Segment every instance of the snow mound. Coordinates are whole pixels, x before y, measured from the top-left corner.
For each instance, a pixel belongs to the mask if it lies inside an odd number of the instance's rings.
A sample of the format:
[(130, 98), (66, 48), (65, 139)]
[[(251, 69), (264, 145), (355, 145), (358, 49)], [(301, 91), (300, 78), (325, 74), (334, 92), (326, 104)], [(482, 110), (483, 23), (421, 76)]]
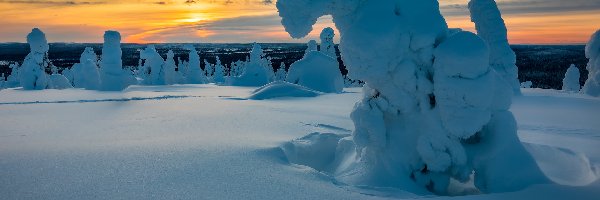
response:
[(337, 149), (336, 148), (338, 143), (342, 138), (350, 136), (349, 134), (322, 133), (316, 132), (286, 143), (280, 146), (286, 157), (288, 162), (301, 165), (307, 166), (319, 171), (326, 172), (332, 171), (331, 167), (333, 167), (331, 161), (335, 160), (336, 153)]
[(62, 89), (73, 88), (73, 87), (68, 79), (64, 76), (60, 74), (53, 74), (49, 76), (48, 89)]
[(261, 100), (265, 99), (269, 99), (283, 97), (314, 97), (320, 95), (321, 93), (302, 86), (283, 81), (275, 81), (259, 88), (253, 92), (251, 96), (247, 99)]
[(536, 161), (544, 173), (554, 182), (562, 185), (579, 186), (583, 186), (591, 184), (599, 178), (590, 163), (589, 159), (586, 155), (567, 149), (543, 145), (524, 143), (524, 145), (529, 152), (534, 156)]
[(586, 44), (585, 54), (589, 61), (586, 68), (589, 71), (588, 78), (582, 90), (586, 94), (593, 96), (600, 96), (600, 30), (599, 30), (593, 34), (590, 39), (587, 45)]
[(286, 79), (288, 82), (300, 85), (319, 91), (329, 93), (339, 93), (343, 91), (344, 81), (338, 66), (337, 60), (322, 53), (317, 51), (311, 51), (306, 54), (304, 58), (296, 62), (291, 65)]

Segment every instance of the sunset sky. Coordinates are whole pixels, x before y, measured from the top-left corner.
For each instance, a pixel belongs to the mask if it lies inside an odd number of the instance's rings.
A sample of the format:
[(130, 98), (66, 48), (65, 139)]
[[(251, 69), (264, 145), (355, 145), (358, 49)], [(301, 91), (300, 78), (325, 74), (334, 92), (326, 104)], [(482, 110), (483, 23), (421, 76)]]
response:
[[(181, 42), (207, 43), (228, 42), (306, 42), (306, 38), (301, 40), (291, 39), (283, 30), (275, 6), (275, 0), (126, 0), (0, 0), (0, 42), (25, 42), (25, 36), (34, 27), (39, 27), (45, 32), (50, 42), (101, 42), (104, 30), (117, 30), (121, 32), (125, 42), (138, 43)], [(600, 28), (600, 0), (497, 0), (509, 30), (509, 41), (514, 44), (531, 44), (584, 43), (594, 31)], [(474, 26), (470, 21), (466, 4), (469, 0), (440, 0), (441, 9), (450, 27), (457, 27), (472, 31)], [(330, 17), (322, 17), (315, 30), (320, 30), (327, 26), (333, 26)], [(307, 38), (314, 39), (319, 34), (315, 31)]]

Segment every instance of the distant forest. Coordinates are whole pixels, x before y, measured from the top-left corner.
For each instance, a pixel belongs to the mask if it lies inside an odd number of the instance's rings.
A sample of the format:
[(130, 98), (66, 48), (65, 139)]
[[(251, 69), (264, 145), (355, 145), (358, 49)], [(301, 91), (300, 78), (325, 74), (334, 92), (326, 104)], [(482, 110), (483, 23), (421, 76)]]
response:
[[(519, 69), (519, 78), (521, 82), (532, 81), (534, 88), (557, 89), (562, 88), (562, 80), (566, 71), (570, 64), (574, 64), (580, 69), (581, 75), (580, 81), (583, 86), (588, 73), (585, 67), (588, 61), (585, 57), (584, 51), (585, 45), (513, 45), (512, 48), (517, 56), (517, 65)], [(239, 60), (245, 60), (251, 49), (251, 44), (197, 44), (193, 45), (200, 51), (200, 58), (214, 64), (217, 55), (227, 68), (230, 63)], [(51, 43), (50, 47), (49, 56), (53, 64), (61, 70), (79, 62), (79, 58), (85, 47), (93, 47), (97, 55), (101, 55), (102, 44)], [(301, 59), (306, 48), (306, 44), (285, 44), (270, 43), (261, 44), (266, 55), (270, 57), (274, 68), (278, 68), (282, 61), (288, 66), (297, 60)], [(1, 43), (0, 48), (0, 72), (7, 76), (11, 73), (8, 67), (11, 62), (17, 62), (21, 63), (30, 50), (27, 43)], [(138, 44), (122, 44), (124, 66), (134, 69), (138, 67), (139, 51), (147, 46)], [(166, 58), (167, 51), (171, 49), (175, 52), (175, 59), (188, 60), (188, 51), (183, 48), (185, 44), (155, 44), (156, 48), (161, 55)], [(337, 52), (340, 62), (340, 69), (345, 76), (347, 72)], [(201, 62), (201, 67), (204, 68), (204, 62)]]

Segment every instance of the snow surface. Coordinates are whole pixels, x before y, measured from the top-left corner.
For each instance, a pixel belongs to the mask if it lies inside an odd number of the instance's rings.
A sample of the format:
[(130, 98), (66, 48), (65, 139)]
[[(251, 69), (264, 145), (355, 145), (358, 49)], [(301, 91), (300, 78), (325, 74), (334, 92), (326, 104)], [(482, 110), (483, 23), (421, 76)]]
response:
[[(318, 149), (323, 153), (313, 160), (297, 161), (291, 153), (311, 154), (310, 149), (291, 149), (285, 145), (296, 138), (306, 146), (319, 141), (327, 142), (352, 133), (354, 127), (349, 115), (355, 102), (364, 96), (359, 88), (352, 88), (341, 94), (326, 94), (311, 98), (283, 98), (259, 101), (243, 100), (256, 88), (207, 85), (177, 85), (173, 86), (131, 86), (122, 92), (96, 91), (77, 89), (28, 91), (14, 88), (0, 91), (0, 170), (0, 193), (3, 199), (411, 199), (415, 198), (450, 199), (449, 197), (431, 195), (423, 196), (409, 193), (399, 188), (382, 188), (348, 185), (305, 165), (319, 166), (318, 160), (326, 159), (332, 149)], [(524, 95), (515, 98), (512, 108), (519, 125), (519, 137), (548, 177), (560, 184), (536, 185), (517, 192), (452, 197), (452, 199), (595, 199), (600, 195), (600, 150), (600, 127), (595, 119), (600, 108), (600, 99), (578, 94), (552, 90), (524, 89)], [(327, 144), (314, 144), (323, 147), (332, 147)], [(306, 165), (290, 164), (289, 161)], [(330, 139), (313, 139), (321, 137)]]

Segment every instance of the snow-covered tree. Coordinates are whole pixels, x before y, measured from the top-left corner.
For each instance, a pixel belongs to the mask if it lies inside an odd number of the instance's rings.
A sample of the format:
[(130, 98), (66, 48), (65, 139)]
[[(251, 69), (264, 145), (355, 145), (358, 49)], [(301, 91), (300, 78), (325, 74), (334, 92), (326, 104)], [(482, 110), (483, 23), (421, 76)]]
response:
[(507, 29), (503, 19), (495, 1), (496, 0), (470, 0), (468, 5), (471, 15), (471, 21), (475, 23), (475, 27), (478, 35), (485, 41), (486, 41), (490, 50), (490, 64), (497, 73), (501, 75), (507, 84), (511, 86), (515, 95), (521, 95), (518, 77), (518, 69), (516, 65), (516, 56), (513, 50), (510, 48), (507, 37)]
[[(72, 82), (74, 87), (79, 88), (84, 88), (90, 90), (96, 90), (100, 89), (101, 85), (100, 74), (98, 68), (98, 57), (94, 51), (92, 47), (86, 47), (84, 51), (81, 55), (79, 63), (74, 64), (70, 70), (66, 69), (62, 72), (68, 77), (72, 76), (72, 79), (70, 79)], [(65, 74), (71, 74), (68, 76)]]
[(26, 90), (39, 90), (46, 89), (48, 82), (48, 76), (44, 70), (50, 65), (50, 61), (48, 58), (48, 54), (49, 46), (46, 39), (45, 35), (39, 28), (34, 28), (31, 33), (27, 34), (27, 41), (30, 47), (30, 53), (26, 57), (23, 63), (19, 69), (19, 77), (20, 85)]
[(154, 45), (149, 45), (147, 48), (140, 52), (140, 58), (144, 60), (144, 68), (149, 69), (149, 73), (145, 77), (144, 83), (152, 85), (163, 85), (167, 84), (166, 75), (165, 68), (164, 70), (165, 65), (165, 61), (155, 49)]
[[(328, 168), (340, 181), (360, 185), (366, 184), (383, 187), (395, 186), (414, 193), (430, 193), (447, 194), (451, 180), (466, 182), (474, 177), (474, 184), (481, 192), (502, 192), (518, 190), (533, 184), (549, 182), (522, 144), (516, 134), (516, 122), (509, 109), (511, 104), (513, 85), (501, 84), (504, 78), (492, 69), (494, 63), (486, 42), (476, 35), (468, 32), (449, 31), (446, 21), (441, 15), (438, 2), (434, 0), (404, 1), (334, 0), (278, 0), (277, 5), (285, 29), (293, 38), (300, 38), (308, 34), (320, 16), (331, 15), (341, 36), (340, 51), (351, 78), (366, 81), (363, 99), (356, 104), (351, 115), (355, 128), (352, 137), (338, 141), (335, 156)], [(479, 25), (496, 20), (474, 17)]]
[(281, 81), (285, 80), (287, 75), (286, 66), (284, 62), (281, 62), (281, 63), (275, 74), (276, 80), (277, 81)]
[(327, 55), (316, 50), (316, 43), (313, 39), (308, 44), (306, 52), (303, 58), (295, 62), (290, 66), (288, 74), (285, 81), (296, 84), (318, 91), (329, 93), (339, 93), (343, 91), (344, 85), (343, 78), (339, 69), (339, 66), (336, 58)]
[(5, 89), (6, 87), (6, 78), (4, 73), (2, 73), (0, 79), (0, 90)]
[(573, 64), (571, 64), (571, 65), (567, 70), (564, 77), (563, 82), (562, 90), (567, 91), (579, 92), (581, 88), (580, 82), (579, 81), (580, 77), (580, 73), (578, 68)]
[(585, 53), (586, 57), (589, 61), (586, 68), (588, 71), (588, 78), (582, 90), (583, 93), (593, 96), (600, 96), (600, 30), (599, 30), (593, 34), (590, 39), (586, 46)]
[(215, 70), (213, 77), (214, 82), (217, 83), (223, 83), (225, 82), (224, 73), (224, 67), (221, 62), (219, 56), (216, 56), (216, 62), (214, 66)]
[(307, 44), (307, 49), (305, 51), (305, 55), (306, 55), (311, 52), (313, 51), (317, 51), (317, 46), (318, 48), (317, 42), (314, 40), (310, 40)]
[(333, 29), (329, 27), (323, 29), (320, 35), (321, 44), (320, 48), (320, 52), (324, 54), (333, 58), (337, 59), (337, 57), (334, 42), (334, 38), (335, 34)]
[(257, 64), (263, 67), (265, 70), (267, 74), (266, 74), (269, 80), (269, 82), (273, 81), (275, 76), (272, 65), (271, 60), (271, 58), (266, 56), (266, 55), (263, 51), (261, 45), (257, 44), (258, 43), (253, 43), (252, 51), (251, 51), (248, 64), (253, 63)]
[(16, 87), (20, 86), (20, 79), (19, 81), (20, 75), (19, 77), (20, 65), (17, 63), (11, 63), (10, 62), (9, 67), (11, 70), (11, 75), (8, 76), (6, 81), (5, 83), (5, 87), (8, 88)]
[(122, 90), (131, 85), (137, 82), (131, 71), (123, 69), (122, 62), (122, 51), (120, 45), (121, 40), (121, 36), (119, 32), (115, 31), (106, 31), (104, 35), (104, 43), (102, 51), (101, 62), (100, 64), (101, 90), (112, 91), (117, 91)]
[(274, 74), (271, 63), (270, 59), (266, 57), (260, 45), (254, 42), (250, 56), (247, 60), (243, 65), (243, 71), (240, 76), (231, 78), (231, 84), (238, 86), (262, 86), (270, 82), (274, 79)]
[(165, 84), (169, 85), (174, 84), (178, 84), (182, 82), (183, 78), (176, 70), (177, 66), (174, 59), (174, 52), (170, 49), (167, 53), (167, 58), (164, 63), (163, 69), (164, 73)]
[(185, 78), (186, 78), (188, 84), (204, 84), (208, 82), (207, 78), (204, 71), (202, 69), (200, 65), (200, 57), (197, 51), (193, 46), (190, 45), (186, 47), (189, 51), (190, 50), (189, 54), (189, 58), (186, 76)]
[(240, 76), (243, 72), (244, 66), (246, 62), (245, 62), (238, 60), (239, 61), (232, 62), (230, 66), (229, 76), (232, 77), (236, 77)]
[(521, 88), (527, 88), (525, 89), (532, 88), (533, 84), (532, 81), (527, 81), (523, 82), (520, 84)]
[(209, 80), (213, 81), (213, 75), (215, 71), (215, 65), (214, 65), (210, 63), (209, 63), (207, 59), (204, 59), (203, 62), (204, 62), (206, 75), (207, 76)]

